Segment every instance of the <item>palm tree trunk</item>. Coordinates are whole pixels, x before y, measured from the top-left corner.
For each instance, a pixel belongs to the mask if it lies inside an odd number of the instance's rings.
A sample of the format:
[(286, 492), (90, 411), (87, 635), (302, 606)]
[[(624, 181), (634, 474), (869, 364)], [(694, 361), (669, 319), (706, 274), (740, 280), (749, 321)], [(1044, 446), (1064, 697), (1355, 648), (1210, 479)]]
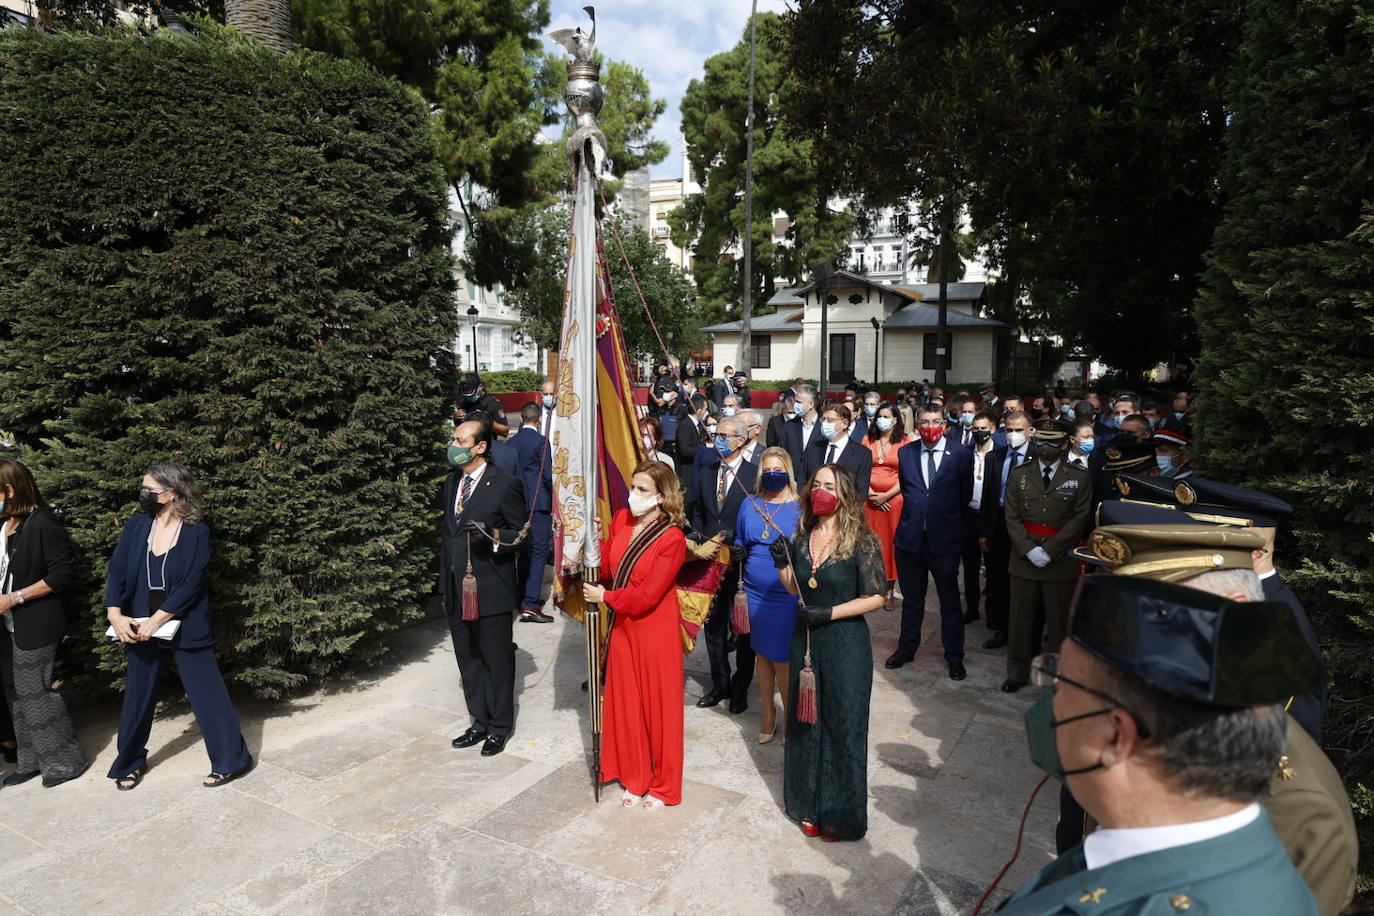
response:
[(292, 42), (292, 17), (290, 0), (225, 0), (225, 20), (227, 25), (238, 29), (261, 42), (276, 52), (284, 54), (290, 49)]

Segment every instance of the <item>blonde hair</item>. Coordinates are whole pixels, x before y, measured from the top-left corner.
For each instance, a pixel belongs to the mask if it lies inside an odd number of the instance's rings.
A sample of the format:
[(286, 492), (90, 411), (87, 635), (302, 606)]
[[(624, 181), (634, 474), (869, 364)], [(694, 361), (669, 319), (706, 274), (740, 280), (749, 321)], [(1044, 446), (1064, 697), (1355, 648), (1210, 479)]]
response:
[(684, 500), (680, 482), (676, 474), (664, 463), (655, 459), (649, 459), (639, 464), (634, 470), (632, 475), (644, 474), (652, 478), (660, 498), (658, 507), (672, 525), (685, 528), (687, 524), (684, 508)]
[(767, 459), (772, 458), (780, 459), (789, 477), (789, 483), (785, 489), (791, 499), (798, 499), (798, 489), (790, 454), (786, 449), (776, 446), (765, 448), (759, 456), (758, 462), (759, 472), (756, 478), (755, 495), (762, 496), (766, 494), (762, 487), (763, 465)]
[(799, 497), (801, 508), (798, 531), (799, 535), (808, 533), (817, 525), (817, 518), (811, 510), (810, 495), (815, 486), (816, 474), (827, 468), (832, 472), (838, 504), (835, 514), (839, 532), (832, 554), (835, 560), (846, 559), (854, 554), (861, 539), (872, 538), (863, 509), (863, 502), (859, 497), (854, 474), (850, 469), (837, 464), (827, 464), (818, 469), (807, 482)]

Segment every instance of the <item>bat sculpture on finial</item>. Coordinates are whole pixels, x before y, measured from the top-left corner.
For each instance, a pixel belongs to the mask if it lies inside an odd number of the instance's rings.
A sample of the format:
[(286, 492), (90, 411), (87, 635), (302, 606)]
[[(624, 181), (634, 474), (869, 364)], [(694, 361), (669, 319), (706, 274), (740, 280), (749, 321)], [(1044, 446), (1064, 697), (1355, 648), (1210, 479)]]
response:
[(604, 92), (599, 80), (600, 64), (594, 57), (596, 31), (594, 7), (583, 7), (593, 22), (590, 33), (583, 33), (580, 28), (558, 30), (547, 36), (561, 45), (573, 56), (567, 63), (568, 80), (565, 90), (565, 101), (576, 122), (574, 133), (567, 142), (566, 151), (575, 182), (579, 160), (584, 158), (593, 178), (600, 177), (606, 160), (606, 139), (596, 120), (604, 101)]

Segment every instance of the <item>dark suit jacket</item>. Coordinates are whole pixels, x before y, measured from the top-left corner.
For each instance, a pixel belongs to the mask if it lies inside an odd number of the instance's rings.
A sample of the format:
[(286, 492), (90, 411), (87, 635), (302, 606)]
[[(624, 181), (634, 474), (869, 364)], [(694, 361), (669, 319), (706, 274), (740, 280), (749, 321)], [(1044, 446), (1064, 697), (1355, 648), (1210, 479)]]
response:
[(765, 443), (767, 447), (781, 447), (786, 448), (785, 435), (787, 417), (783, 414), (777, 414), (769, 418), (766, 429)]
[[(1321, 654), (1316, 635), (1303, 605), (1279, 573), (1260, 580), (1266, 600), (1282, 602), (1290, 607), (1300, 630), (1314, 652)], [(1320, 690), (1294, 697), (1289, 712), (1319, 746), (1322, 738), (1328, 689), (1324, 686)]]
[(687, 478), (686, 471), (691, 469), (695, 461), (697, 450), (703, 443), (704, 430), (697, 423), (694, 419), (689, 416), (683, 418), (679, 424), (676, 437), (676, 457), (680, 477)]
[(710, 387), (708, 397), (718, 407), (722, 407), (724, 398), (734, 393), (733, 387), (728, 380), (722, 379), (716, 379)]
[(12, 550), (9, 570), (12, 577), (12, 591), (26, 589), (42, 580), (53, 590), (53, 594), (40, 598), (30, 599), (10, 612), (14, 626), (13, 642), (21, 650), (38, 649), (56, 642), (63, 636), (65, 620), (62, 591), (71, 584), (73, 568), (71, 543), (65, 530), (48, 508), (38, 508), (24, 520), (9, 541)]
[[(177, 542), (166, 557), (166, 591), (161, 609), (181, 620), (181, 626), (171, 642), (172, 646), (184, 649), (204, 648), (212, 644), (206, 573), (210, 556), (210, 534), (206, 523), (184, 524)], [(125, 522), (108, 567), (105, 606), (130, 610), (139, 578), (139, 569), (146, 559), (148, 537), (154, 517), (142, 512)]]
[(718, 473), (721, 462), (718, 454), (697, 463), (693, 470), (687, 494), (687, 512), (690, 523), (695, 532), (708, 537), (722, 531), (732, 532), (746, 493), (754, 490), (759, 466), (755, 463), (746, 461), (740, 464), (735, 479), (730, 482), (724, 502), (718, 508), (716, 500)]
[(463, 531), (467, 522), (477, 522), (490, 531), (498, 531), (502, 540), (508, 542), (513, 539), (528, 517), (524, 489), (517, 477), (489, 463), (461, 511), (455, 515), (454, 507), (463, 473), (459, 468), (449, 472), (441, 488), (439, 508), (442, 512), (442, 532), (443, 552), (439, 588), (444, 609), (449, 615), (461, 614), (461, 589), (469, 558), (468, 544), (470, 540), (473, 572), (478, 584), (479, 617), (515, 612), (522, 593), (516, 571), (517, 552), (528, 547), (528, 538), (516, 547), (495, 548), (487, 537)]
[[(862, 442), (851, 441), (845, 445), (844, 451), (837, 457), (836, 463), (851, 470), (854, 474), (857, 489), (861, 499), (867, 499), (872, 468), (873, 454)], [(801, 479), (806, 481), (821, 467), (825, 465), (825, 459), (830, 443), (817, 435), (806, 451)]]
[(490, 462), (513, 476), (519, 474), (519, 457), (508, 441), (493, 438), (490, 443)]
[(818, 416), (811, 430), (811, 438), (803, 443), (803, 424), (801, 418), (793, 416), (784, 423), (784, 447), (788, 451), (793, 463), (794, 469), (800, 473), (804, 463), (806, 449), (812, 441), (821, 438), (820, 426), (821, 422)]
[(552, 499), (551, 459), (545, 438), (532, 428), (522, 427), (507, 443), (516, 454), (518, 474), (524, 491), (528, 510), (551, 511)]
[(933, 556), (954, 556), (961, 554), (964, 538), (964, 512), (973, 495), (972, 451), (946, 442), (946, 452), (928, 491), (920, 465), (925, 444), (918, 438), (898, 450), (900, 483), (903, 505), (894, 540), (895, 547), (912, 552), (919, 550), (923, 542)]
[(860, 415), (854, 419), (851, 425), (851, 432), (850, 437), (857, 443), (862, 444), (869, 430), (869, 418), (864, 414), (860, 413)]

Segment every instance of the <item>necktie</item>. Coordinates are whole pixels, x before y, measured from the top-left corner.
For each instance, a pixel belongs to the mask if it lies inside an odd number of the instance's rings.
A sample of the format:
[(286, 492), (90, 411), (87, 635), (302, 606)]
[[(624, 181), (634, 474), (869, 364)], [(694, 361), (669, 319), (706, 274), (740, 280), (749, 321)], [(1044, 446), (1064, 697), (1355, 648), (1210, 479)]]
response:
[(461, 484), (457, 501), (455, 508), (455, 513), (461, 510), (462, 507), (470, 496), (474, 483), (474, 478), (470, 475), (465, 475)]
[(723, 504), (727, 487), (726, 480), (727, 467), (723, 463), (719, 470), (717, 493), (716, 495), (718, 506)]
[(826, 461), (826, 464), (833, 464), (835, 459), (835, 445), (831, 444), (828, 449)]
[(971, 443), (971, 431), (965, 430), (963, 434), (962, 441), (963, 446), (969, 446)]
[(1051, 467), (1046, 465), (1043, 469), (1043, 474), (1044, 488), (1047, 493), (1050, 490), (1051, 482)]
[(926, 480), (927, 488), (929, 488), (936, 474), (937, 470), (935, 457), (936, 453), (935, 449), (926, 448), (927, 466), (927, 475)]
[(1009, 478), (1010, 471), (1016, 467), (1020, 462), (1021, 455), (1019, 451), (1013, 450), (1008, 451), (1008, 457), (1003, 469), (999, 499), (999, 504), (1004, 504), (1005, 500), (1005, 495)]

